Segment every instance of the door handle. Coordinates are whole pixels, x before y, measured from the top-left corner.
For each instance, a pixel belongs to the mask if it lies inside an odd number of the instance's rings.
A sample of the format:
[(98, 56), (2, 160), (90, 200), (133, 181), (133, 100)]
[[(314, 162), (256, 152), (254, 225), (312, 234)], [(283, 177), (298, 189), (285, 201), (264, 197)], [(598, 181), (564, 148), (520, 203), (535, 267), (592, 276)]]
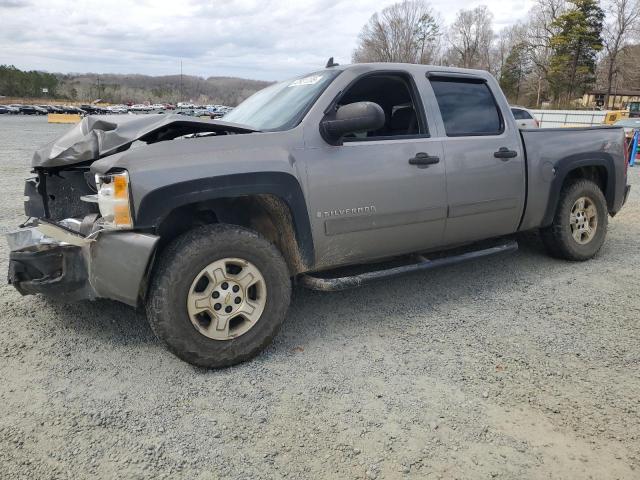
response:
[(518, 154), (516, 151), (508, 149), (507, 147), (500, 147), (498, 151), (494, 152), (494, 157), (497, 158), (504, 160), (502, 161), (507, 161), (508, 159), (516, 157)]
[(419, 152), (414, 157), (409, 159), (409, 164), (413, 165), (426, 166), (439, 163), (440, 159), (436, 156), (431, 156), (424, 152)]

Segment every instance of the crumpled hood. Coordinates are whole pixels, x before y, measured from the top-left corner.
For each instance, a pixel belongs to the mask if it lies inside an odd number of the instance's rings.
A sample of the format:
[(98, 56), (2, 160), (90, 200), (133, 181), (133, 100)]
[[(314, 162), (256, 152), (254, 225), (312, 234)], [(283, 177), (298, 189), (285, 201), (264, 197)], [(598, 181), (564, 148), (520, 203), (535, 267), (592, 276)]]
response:
[(217, 120), (200, 119), (176, 114), (150, 114), (146, 115), (124, 115), (90, 116), (83, 118), (80, 122), (61, 137), (35, 152), (32, 161), (32, 167), (60, 167), (98, 159), (127, 149), (134, 141), (139, 140), (151, 142), (166, 140), (193, 133), (214, 132), (249, 133), (256, 131), (245, 126)]

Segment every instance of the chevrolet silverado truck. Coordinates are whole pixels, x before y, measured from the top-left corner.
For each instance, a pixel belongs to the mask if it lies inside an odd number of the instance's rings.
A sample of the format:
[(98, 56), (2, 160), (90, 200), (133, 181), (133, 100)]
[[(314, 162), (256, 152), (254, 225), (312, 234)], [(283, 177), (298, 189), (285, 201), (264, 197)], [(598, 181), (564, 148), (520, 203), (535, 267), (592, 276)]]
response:
[(619, 212), (629, 193), (623, 129), (610, 127), (519, 130), (495, 78), (483, 71), (405, 64), (361, 64), (340, 67), (331, 63), (324, 69), (270, 86), (250, 97), (221, 120), (203, 120), (170, 115), (85, 118), (65, 135), (35, 153), (25, 189), (25, 224), (7, 236), (10, 247), (9, 282), (22, 294), (43, 294), (66, 300), (107, 298), (145, 309), (153, 331), (179, 358), (203, 367), (222, 367), (252, 358), (271, 341), (286, 316), (293, 284), (329, 291), (516, 249), (515, 233), (538, 229), (551, 256), (579, 262), (595, 256), (605, 240), (608, 218)]

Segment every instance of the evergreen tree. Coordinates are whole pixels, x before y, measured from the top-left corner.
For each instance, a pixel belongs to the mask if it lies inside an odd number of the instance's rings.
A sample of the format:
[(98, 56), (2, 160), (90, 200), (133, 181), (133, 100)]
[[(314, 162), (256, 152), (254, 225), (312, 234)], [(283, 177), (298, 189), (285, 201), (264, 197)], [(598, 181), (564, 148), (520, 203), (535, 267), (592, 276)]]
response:
[(552, 54), (549, 67), (548, 78), (554, 99), (558, 104), (564, 99), (568, 104), (576, 95), (580, 95), (595, 82), (596, 55), (603, 47), (602, 32), (604, 16), (604, 11), (595, 0), (572, 0), (572, 7), (556, 19), (553, 26), (557, 28), (557, 33), (551, 38), (550, 43)]
[(514, 103), (518, 104), (520, 97), (522, 84), (526, 76), (531, 73), (531, 68), (528, 56), (527, 47), (526, 43), (518, 43), (512, 47), (506, 58), (500, 76), (500, 85), (508, 99)]
[(14, 66), (6, 65), (0, 65), (0, 95), (20, 97), (41, 97), (43, 88), (48, 89), (48, 96), (54, 96), (58, 85), (58, 80), (55, 75), (47, 73), (35, 71), (21, 71)]

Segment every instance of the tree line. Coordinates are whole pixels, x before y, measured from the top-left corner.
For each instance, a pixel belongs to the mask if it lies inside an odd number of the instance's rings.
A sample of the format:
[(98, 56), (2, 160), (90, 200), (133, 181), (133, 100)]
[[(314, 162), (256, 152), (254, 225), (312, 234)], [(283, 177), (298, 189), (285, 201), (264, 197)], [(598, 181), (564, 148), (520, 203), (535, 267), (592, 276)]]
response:
[(62, 85), (59, 90), (68, 98), (99, 98), (112, 103), (124, 103), (128, 102), (139, 103), (145, 102), (158, 103), (176, 103), (182, 101), (192, 101), (197, 104), (219, 104), (231, 106), (235, 106), (250, 95), (270, 84), (269, 82), (231, 77), (211, 77), (205, 78), (197, 76), (183, 75), (153, 76), (134, 74), (129, 75), (111, 74), (89, 74), (60, 75)]
[[(152, 76), (134, 74), (130, 75), (108, 74), (54, 74), (35, 71), (22, 71), (13, 66), (0, 65), (0, 94), (8, 97), (35, 98), (49, 97), (84, 102), (90, 102), (100, 98), (106, 102), (118, 104), (130, 102), (135, 103), (149, 102), (154, 103), (176, 103), (180, 101), (192, 101), (198, 104), (218, 104), (235, 106), (250, 95), (270, 84), (269, 82), (231, 77), (212, 77), (206, 78), (188, 75)], [(43, 94), (42, 88), (48, 89), (48, 93)]]
[[(56, 96), (59, 83), (58, 79), (55, 75), (48, 73), (36, 71), (22, 71), (13, 66), (5, 65), (0, 65), (0, 95), (19, 97), (41, 97), (44, 95)], [(48, 92), (43, 95), (43, 89)]]
[(492, 29), (493, 15), (486, 6), (459, 10), (452, 25), (444, 25), (440, 16), (426, 0), (405, 0), (374, 13), (362, 29), (352, 57), (353, 62), (407, 62), (483, 69), (495, 74), (510, 102), (540, 107), (545, 101), (557, 107), (575, 106), (579, 98), (588, 90), (597, 87), (606, 90), (605, 106), (610, 94), (617, 90), (637, 88), (639, 77), (639, 52), (640, 0), (538, 0), (524, 20), (497, 32)]

